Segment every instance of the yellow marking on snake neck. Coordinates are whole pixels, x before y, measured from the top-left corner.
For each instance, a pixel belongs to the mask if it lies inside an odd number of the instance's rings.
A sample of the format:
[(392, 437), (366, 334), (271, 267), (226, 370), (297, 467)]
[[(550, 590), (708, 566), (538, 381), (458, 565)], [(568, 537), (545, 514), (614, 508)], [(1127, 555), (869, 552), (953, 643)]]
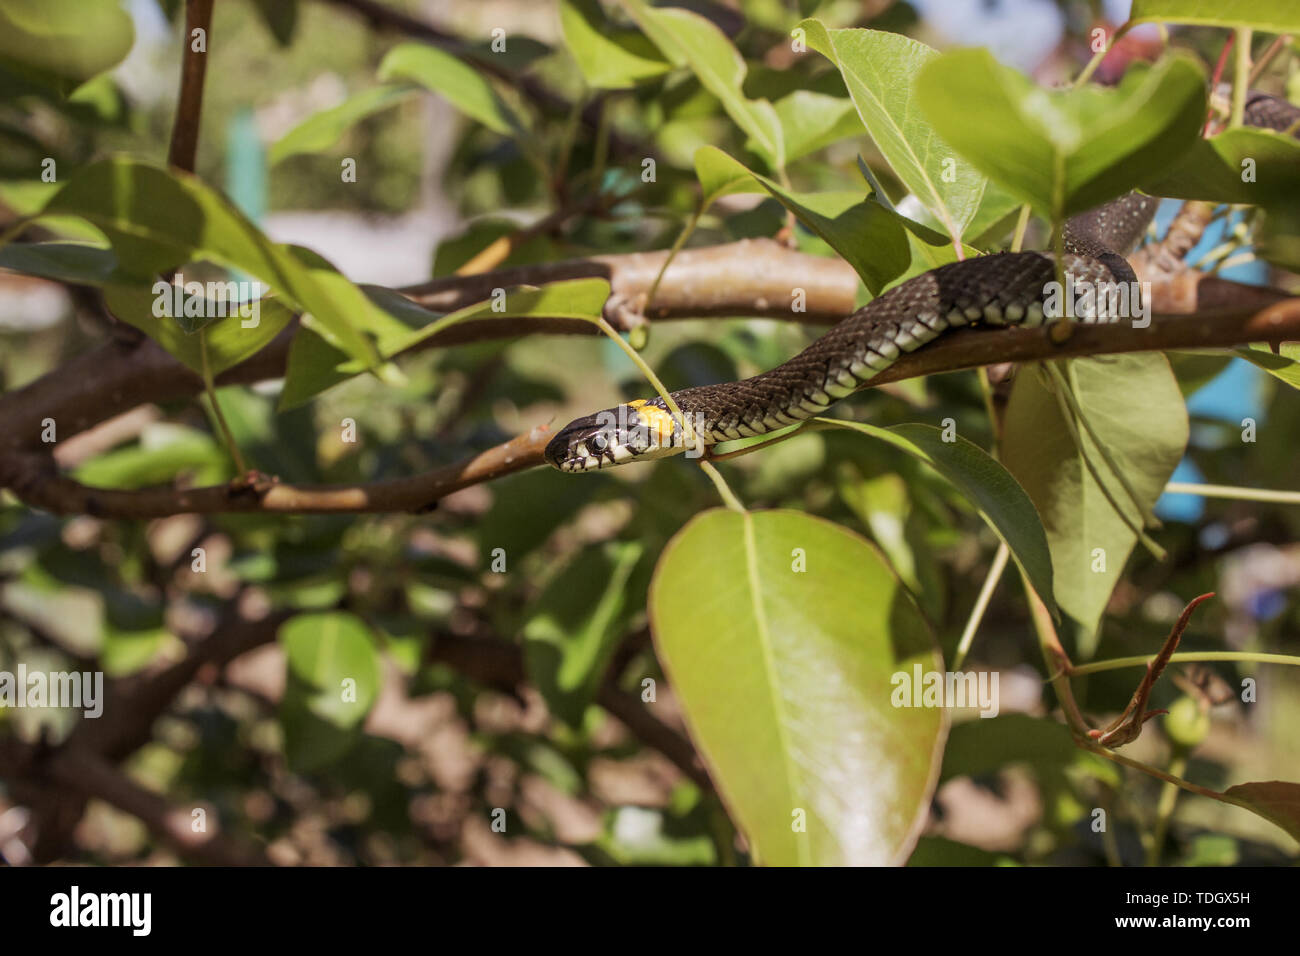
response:
[(668, 411), (657, 406), (648, 405), (648, 400), (638, 399), (627, 403), (629, 408), (635, 410), (646, 426), (656, 435), (657, 443), (661, 446), (670, 446), (674, 430), (674, 421), (672, 415)]

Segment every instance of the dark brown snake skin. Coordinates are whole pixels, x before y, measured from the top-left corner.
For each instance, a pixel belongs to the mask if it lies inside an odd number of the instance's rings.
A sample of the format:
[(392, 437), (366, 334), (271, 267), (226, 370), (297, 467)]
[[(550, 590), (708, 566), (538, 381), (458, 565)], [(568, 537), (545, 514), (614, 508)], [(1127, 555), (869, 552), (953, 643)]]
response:
[[(915, 350), (952, 327), (967, 325), (1041, 325), (1049, 286), (1056, 279), (1054, 256), (1039, 252), (998, 253), (942, 266), (897, 285), (849, 316), (787, 362), (767, 372), (740, 381), (679, 390), (670, 394), (704, 444), (760, 435), (824, 413), (835, 401), (862, 387), (903, 353)], [(618, 406), (574, 421), (559, 432), (546, 448), (547, 461), (561, 470), (579, 472), (682, 452), (683, 432), (668, 413), (662, 397)], [(1124, 256), (1143, 236), (1160, 200), (1133, 193), (1070, 219), (1064, 231), (1064, 271), (1078, 284), (1137, 283)], [(1252, 93), (1246, 105), (1245, 121), (1250, 125), (1284, 132), (1300, 120), (1300, 108), (1266, 94)], [(1117, 321), (1117, 316), (1083, 315), (1081, 321)]]

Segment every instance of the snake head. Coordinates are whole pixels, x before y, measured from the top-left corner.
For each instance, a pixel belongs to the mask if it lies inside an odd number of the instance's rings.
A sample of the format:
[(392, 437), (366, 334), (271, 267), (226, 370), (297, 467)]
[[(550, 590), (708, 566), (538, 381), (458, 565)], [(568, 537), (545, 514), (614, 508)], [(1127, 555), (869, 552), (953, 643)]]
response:
[(574, 420), (560, 430), (547, 445), (544, 454), (548, 463), (559, 470), (572, 473), (594, 470), (638, 460), (650, 460), (678, 453), (683, 447), (682, 430), (663, 405), (662, 399), (633, 401)]

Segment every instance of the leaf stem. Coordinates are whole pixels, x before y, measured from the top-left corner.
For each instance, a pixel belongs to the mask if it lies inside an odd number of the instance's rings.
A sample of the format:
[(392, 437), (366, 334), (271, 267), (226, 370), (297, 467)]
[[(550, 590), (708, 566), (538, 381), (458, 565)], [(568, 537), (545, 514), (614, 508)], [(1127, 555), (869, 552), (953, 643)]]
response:
[(727, 507), (739, 513), (746, 513), (747, 509), (730, 488), (725, 479), (712, 463), (702, 458), (699, 463), (701, 468), (712, 481)]
[(205, 391), (211, 407), (213, 415), (224, 442), (241, 478), (247, 475), (248, 471), (237, 444), (226, 420), (217, 397), (214, 380), (210, 364), (206, 328), (198, 331), (202, 374)]
[(1238, 27), (1235, 32), (1235, 70), (1232, 94), (1232, 101), (1229, 125), (1231, 129), (1243, 125), (1246, 96), (1248, 88), (1251, 64), (1250, 57), (1250, 49), (1252, 30), (1247, 27)]
[(1021, 205), (1015, 231), (1010, 249), (1011, 252), (1021, 252), (1025, 236), (1031, 213), (1031, 208), (1030, 204), (1026, 203)]
[(1087, 83), (1116, 42), (1131, 29), (1132, 25), (1131, 21), (1127, 21), (1121, 25), (1103, 48), (1095, 53), (1083, 70), (1072, 84), (1072, 88), (1077, 88)]
[(671, 247), (668, 254), (647, 293), (645, 303), (641, 310), (642, 314), (648, 318), (653, 301), (659, 287), (672, 261), (681, 250), (698, 225), (703, 210), (702, 207), (693, 212)]
[[(1169, 659), (1170, 663), (1213, 662), (1243, 662), (1300, 666), (1300, 656), (1257, 652), (1213, 651), (1208, 652), (1191, 651), (1174, 653)], [(1068, 672), (1069, 677), (1083, 676), (1094, 673), (1131, 667), (1144, 666), (1154, 660), (1157, 655), (1139, 655), (1093, 662), (1071, 667)]]
[(953, 670), (960, 670), (995, 589), (1007, 564), (1010, 554), (1008, 546), (1004, 540), (999, 546), (966, 625), (955, 652), (952, 666)]
[(1177, 482), (1168, 482), (1165, 488), (1165, 493), (1199, 495), (1205, 497), (1270, 502), (1286, 504), (1300, 504), (1300, 492), (1268, 489), (1256, 489), (1233, 486)]

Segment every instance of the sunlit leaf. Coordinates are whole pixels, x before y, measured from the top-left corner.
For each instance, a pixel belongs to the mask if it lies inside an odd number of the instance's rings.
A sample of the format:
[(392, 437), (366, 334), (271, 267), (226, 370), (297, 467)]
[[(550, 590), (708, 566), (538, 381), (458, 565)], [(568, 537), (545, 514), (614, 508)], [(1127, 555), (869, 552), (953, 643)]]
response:
[(67, 94), (84, 82), (119, 63), (130, 51), (134, 38), (132, 19), (117, 0), (6, 0), (0, 7), (0, 63), (20, 76)]
[(961, 237), (977, 211), (985, 186), (985, 177), (969, 163), (962, 161), (920, 110), (913, 90), (918, 72), (938, 54), (921, 42), (893, 33), (859, 29), (827, 30), (819, 20), (804, 20), (799, 26), (806, 30), (809, 45), (828, 58), (840, 70), (863, 124), (893, 171), (954, 239)]
[(1300, 7), (1292, 0), (1134, 0), (1130, 15), (1133, 22), (1153, 21), (1226, 27), (1248, 27), (1263, 31), (1282, 33), (1300, 32)]
[(410, 86), (385, 85), (361, 91), (336, 106), (313, 115), (282, 136), (269, 150), (268, 163), (274, 165), (293, 155), (325, 151), (339, 141), (347, 130), (363, 119), (396, 105), (412, 96), (416, 91)]
[(926, 815), (948, 713), (944, 709), (893, 706), (896, 676), (941, 667), (932, 635), (909, 596), (875, 548), (861, 538), (821, 519), (786, 510), (750, 513), (716, 510), (697, 516), (673, 538), (660, 557), (649, 596), (652, 628), (659, 656), (684, 709), (688, 726), (723, 798), (761, 864), (774, 865), (898, 864), (906, 859)]
[(646, 36), (638, 31), (617, 29), (608, 21), (597, 0), (560, 0), (560, 19), (567, 47), (589, 85), (597, 89), (623, 89), (633, 87), (639, 82), (661, 75), (672, 68)]
[(936, 129), (964, 158), (1049, 219), (1062, 219), (1125, 193), (1179, 160), (1197, 140), (1206, 112), (1204, 76), (1199, 66), (1183, 56), (1169, 56), (1150, 69), (1131, 69), (1117, 90), (1088, 86), (1066, 91), (1045, 91), (1017, 71), (1000, 65), (986, 49), (966, 49), (947, 53), (927, 63), (917, 80), (916, 101)]
[[(1090, 634), (1094, 633), (1137, 537), (1128, 524), (1142, 521), (1086, 431), (1081, 430), (1082, 449), (1076, 447), (1055, 396), (1040, 373), (1024, 368), (1016, 378), (1006, 413), (1001, 460), (1032, 500), (1045, 528), (1052, 557), (1055, 593), (1059, 607)], [(1151, 508), (1186, 450), (1189, 428), (1185, 401), (1166, 359), (1160, 354), (1133, 354), (1070, 361), (1069, 373), (1079, 404), (1117, 466), (1124, 471), (1144, 507)], [(1084, 455), (1105, 483), (1104, 489), (1093, 476)], [(1124, 509), (1128, 522), (1117, 512), (1112, 501)]]

